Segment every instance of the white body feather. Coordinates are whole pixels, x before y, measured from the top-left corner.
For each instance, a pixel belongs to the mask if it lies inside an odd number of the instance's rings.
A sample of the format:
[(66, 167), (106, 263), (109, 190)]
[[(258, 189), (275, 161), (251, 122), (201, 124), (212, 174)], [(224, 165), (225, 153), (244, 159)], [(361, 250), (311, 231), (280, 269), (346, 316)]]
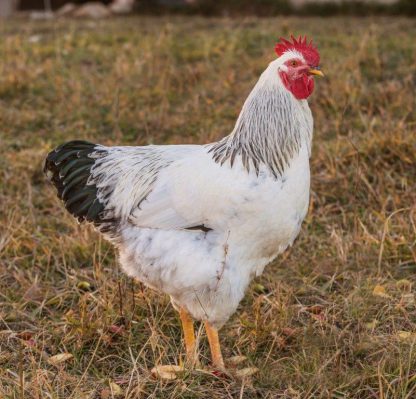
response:
[[(117, 220), (117, 243), (120, 254), (120, 262), (125, 272), (146, 284), (171, 296), (174, 305), (186, 308), (195, 319), (207, 320), (217, 327), (222, 326), (236, 309), (251, 279), (262, 272), (266, 264), (291, 245), (298, 234), (308, 208), (310, 179), (309, 161), (312, 132), (312, 118), (306, 100), (296, 100), (283, 86), (277, 73), (286, 58), (293, 57), (293, 51), (270, 64), (246, 101), (234, 132), (221, 142), (203, 146), (199, 145), (96, 148), (105, 151), (106, 155), (98, 155), (89, 181), (98, 187), (98, 199), (105, 205), (108, 218)], [(187, 229), (201, 225), (211, 230), (207, 231)], [(250, 154), (249, 143), (257, 149)], [(243, 155), (243, 148), (247, 148), (247, 154)]]

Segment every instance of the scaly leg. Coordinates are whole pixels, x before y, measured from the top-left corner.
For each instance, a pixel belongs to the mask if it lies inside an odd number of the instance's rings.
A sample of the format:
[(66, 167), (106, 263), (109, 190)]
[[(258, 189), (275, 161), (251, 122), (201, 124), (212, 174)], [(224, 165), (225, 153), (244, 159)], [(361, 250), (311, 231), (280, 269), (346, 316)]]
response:
[[(195, 338), (193, 325), (193, 321), (188, 312), (184, 308), (180, 308), (179, 313), (184, 333), (184, 337), (186, 349), (187, 361), (189, 366), (194, 367), (198, 365), (198, 359), (196, 351), (196, 342)], [(183, 373), (185, 370), (184, 366), (170, 365), (160, 365), (156, 366), (151, 370), (152, 374), (162, 379), (167, 379), (171, 380), (176, 378), (179, 373)]]
[(225, 368), (220, 345), (218, 334), (218, 330), (210, 325), (207, 320), (204, 323), (209, 343), (211, 352), (212, 359), (214, 366), (223, 371)]
[(189, 314), (184, 308), (180, 308), (179, 312), (183, 330), (187, 357), (187, 359), (190, 365), (194, 366), (198, 361), (196, 350), (196, 343), (194, 331), (193, 320)]

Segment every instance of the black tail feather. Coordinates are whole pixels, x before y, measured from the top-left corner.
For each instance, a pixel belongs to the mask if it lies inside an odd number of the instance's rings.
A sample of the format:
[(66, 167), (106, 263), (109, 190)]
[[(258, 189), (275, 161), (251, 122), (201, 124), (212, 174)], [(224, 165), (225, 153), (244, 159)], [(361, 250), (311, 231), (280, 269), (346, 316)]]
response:
[[(58, 197), (63, 201), (66, 208), (80, 222), (86, 221), (91, 222), (97, 226), (110, 222), (103, 217), (104, 205), (97, 199), (97, 187), (90, 180), (91, 169), (95, 162), (96, 155), (101, 152), (105, 155), (105, 150), (97, 149), (97, 145), (86, 141), (77, 140), (66, 143), (58, 147), (49, 153), (45, 161), (44, 172), (56, 188)], [(90, 157), (93, 152), (95, 157)]]

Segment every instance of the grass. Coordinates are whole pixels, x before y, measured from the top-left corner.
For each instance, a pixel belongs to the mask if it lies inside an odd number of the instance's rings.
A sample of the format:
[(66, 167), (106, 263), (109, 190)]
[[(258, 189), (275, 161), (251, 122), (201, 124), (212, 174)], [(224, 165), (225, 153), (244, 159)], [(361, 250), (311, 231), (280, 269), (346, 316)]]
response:
[[(414, 398), (416, 394), (416, 105), (414, 93), (416, 70), (414, 47), (416, 27), (411, 19), (284, 18), (266, 19), (134, 18), (98, 22), (80, 21), (34, 22), (16, 19), (0, 25), (0, 329), (0, 398), (334, 398)], [(218, 139), (231, 130), (243, 102), (262, 70), (272, 58), (275, 39), (290, 32), (309, 34), (319, 46), (327, 79), (318, 81), (311, 103), (315, 121), (310, 213), (294, 246), (267, 268), (262, 277), (254, 280), (234, 317), (225, 325), (221, 336), (225, 356), (247, 355), (249, 365), (260, 368), (256, 375), (239, 381), (191, 371), (174, 382), (154, 380), (149, 373), (154, 364), (177, 362), (184, 356), (179, 320), (168, 299), (123, 276), (117, 265), (113, 249), (88, 227), (79, 225), (66, 213), (42, 175), (42, 162), (48, 150), (62, 142), (76, 137), (106, 144), (203, 143)], [(208, 347), (201, 331), (203, 363), (208, 363)], [(73, 358), (57, 363), (53, 355), (69, 353)]]

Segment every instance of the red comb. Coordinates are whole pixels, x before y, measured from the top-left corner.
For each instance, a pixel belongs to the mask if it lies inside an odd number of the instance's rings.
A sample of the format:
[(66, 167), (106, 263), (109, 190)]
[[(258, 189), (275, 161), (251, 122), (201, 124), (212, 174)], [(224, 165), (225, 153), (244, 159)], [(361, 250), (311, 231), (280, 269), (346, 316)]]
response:
[(293, 50), (300, 52), (303, 56), (308, 64), (312, 66), (319, 66), (320, 56), (316, 47), (312, 43), (312, 39), (308, 44), (306, 35), (303, 39), (301, 35), (297, 40), (292, 34), (291, 36), (292, 43), (286, 39), (281, 37), (279, 42), (276, 44), (275, 49), (276, 53), (279, 57), (285, 53), (286, 51)]

